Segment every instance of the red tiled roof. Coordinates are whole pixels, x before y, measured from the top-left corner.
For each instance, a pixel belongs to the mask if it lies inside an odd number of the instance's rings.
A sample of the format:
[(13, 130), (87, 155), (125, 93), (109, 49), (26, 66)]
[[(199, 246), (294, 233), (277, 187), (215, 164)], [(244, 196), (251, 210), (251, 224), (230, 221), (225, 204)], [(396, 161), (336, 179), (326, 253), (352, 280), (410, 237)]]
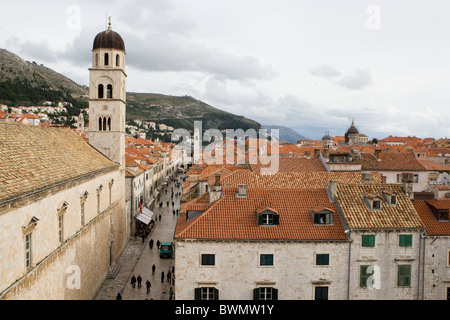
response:
[[(175, 233), (175, 239), (196, 239), (245, 240), (249, 239), (258, 240), (347, 240), (343, 226), (338, 215), (333, 212), (333, 225), (314, 225), (311, 209), (320, 204), (337, 212), (334, 204), (330, 202), (326, 189), (247, 189), (247, 198), (236, 198), (237, 188), (228, 188), (224, 190), (224, 196), (208, 210), (190, 221), (186, 221), (185, 216), (180, 216)], [(256, 211), (262, 206), (268, 206), (279, 213), (279, 226), (258, 226)]]
[[(337, 195), (340, 209), (349, 228), (360, 229), (397, 229), (424, 228), (424, 227), (409, 198), (403, 192), (401, 185), (387, 184), (338, 184), (337, 189)], [(363, 195), (368, 193), (375, 195), (382, 200), (381, 210), (370, 210)], [(390, 205), (384, 201), (383, 192), (386, 188), (395, 192), (397, 196), (397, 205)]]
[[(275, 169), (279, 172), (327, 172), (327, 171), (322, 162), (319, 158), (315, 158), (313, 157), (309, 159), (305, 158), (291, 157), (293, 158), (283, 157), (278, 157), (278, 168)], [(250, 165), (253, 172), (257, 173), (261, 173), (261, 168), (265, 168), (269, 169), (270, 165), (254, 164)]]
[[(262, 175), (246, 170), (237, 170), (223, 179), (221, 183), (223, 187), (228, 187), (237, 188), (239, 184), (247, 184), (249, 188), (325, 188), (331, 180), (335, 180), (341, 183), (362, 183), (362, 172), (282, 172), (272, 175)], [(381, 174), (374, 172), (372, 174), (372, 183), (381, 183), (382, 181)]]
[(396, 153), (388, 152), (380, 152), (380, 159), (377, 159), (374, 154), (361, 153), (361, 158), (362, 170), (385, 171), (426, 171), (423, 165), (414, 156), (411, 151), (407, 152)]
[(428, 207), (427, 203), (440, 208), (446, 209), (450, 209), (450, 199), (441, 199), (437, 200), (420, 201), (414, 202), (414, 206), (421, 219), (426, 227), (427, 233), (430, 235), (450, 235), (450, 221), (438, 221)]

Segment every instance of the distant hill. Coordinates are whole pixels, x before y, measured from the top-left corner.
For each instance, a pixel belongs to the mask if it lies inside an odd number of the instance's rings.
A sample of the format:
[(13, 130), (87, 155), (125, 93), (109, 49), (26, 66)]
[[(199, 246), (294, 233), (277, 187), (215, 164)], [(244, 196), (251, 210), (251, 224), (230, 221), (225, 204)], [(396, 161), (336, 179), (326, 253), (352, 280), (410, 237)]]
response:
[(262, 125), (262, 129), (266, 129), (270, 132), (271, 129), (278, 129), (279, 131), (279, 140), (282, 141), (287, 141), (290, 143), (295, 143), (299, 140), (303, 139), (307, 140), (309, 139), (301, 135), (294, 130), (290, 128), (284, 126), (276, 125)]
[[(80, 85), (65, 76), (37, 63), (24, 60), (18, 56), (4, 49), (0, 49), (0, 103), (12, 106), (27, 105), (37, 105), (45, 101), (57, 102), (62, 101), (71, 102), (74, 106), (68, 114), (79, 115), (79, 109), (88, 107), (88, 87)], [(193, 129), (194, 121), (202, 121), (203, 130), (212, 128), (223, 129), (241, 129), (246, 130), (250, 128), (258, 130), (261, 126), (258, 122), (220, 110), (194, 98), (187, 96), (180, 97), (150, 93), (127, 93), (127, 120), (134, 119), (150, 120), (178, 128)]]

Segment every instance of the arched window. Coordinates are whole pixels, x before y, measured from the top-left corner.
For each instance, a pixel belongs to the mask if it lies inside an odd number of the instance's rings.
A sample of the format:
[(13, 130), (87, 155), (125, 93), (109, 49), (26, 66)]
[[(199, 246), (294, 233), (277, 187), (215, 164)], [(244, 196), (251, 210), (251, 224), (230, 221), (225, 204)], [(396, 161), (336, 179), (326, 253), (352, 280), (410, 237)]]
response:
[(104, 58), (104, 65), (107, 66), (109, 65), (109, 54), (107, 53), (105, 53)]
[(103, 131), (106, 131), (107, 129), (107, 121), (106, 117), (103, 117)]
[(102, 125), (102, 117), (99, 117), (99, 126), (98, 130), (101, 131), (102, 131), (103, 126)]
[(116, 66), (120, 66), (120, 55), (118, 54), (116, 54)]
[(104, 87), (101, 83), (98, 87), (98, 97), (99, 99), (103, 99), (104, 93)]
[(112, 98), (112, 85), (110, 84), (108, 85), (107, 86), (107, 98), (110, 99)]
[(98, 53), (96, 53), (95, 56), (95, 66), (98, 66)]
[(106, 130), (111, 131), (111, 117), (108, 117), (107, 123), (108, 121), (108, 128), (107, 126), (108, 129)]

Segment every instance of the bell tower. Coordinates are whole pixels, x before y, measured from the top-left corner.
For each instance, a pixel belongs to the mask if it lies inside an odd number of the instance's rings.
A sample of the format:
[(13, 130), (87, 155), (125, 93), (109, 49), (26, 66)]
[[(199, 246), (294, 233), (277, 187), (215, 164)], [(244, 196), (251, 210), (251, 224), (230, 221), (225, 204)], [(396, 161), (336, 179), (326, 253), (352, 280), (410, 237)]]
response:
[(109, 18), (109, 24), (108, 29), (98, 34), (94, 40), (92, 54), (92, 68), (89, 69), (90, 74), (89, 85), (89, 129), (88, 134), (89, 144), (113, 161), (120, 164), (123, 170), (125, 167), (125, 127), (126, 105), (126, 86), (125, 59), (126, 54), (124, 41), (118, 33), (113, 31), (111, 25), (111, 18)]

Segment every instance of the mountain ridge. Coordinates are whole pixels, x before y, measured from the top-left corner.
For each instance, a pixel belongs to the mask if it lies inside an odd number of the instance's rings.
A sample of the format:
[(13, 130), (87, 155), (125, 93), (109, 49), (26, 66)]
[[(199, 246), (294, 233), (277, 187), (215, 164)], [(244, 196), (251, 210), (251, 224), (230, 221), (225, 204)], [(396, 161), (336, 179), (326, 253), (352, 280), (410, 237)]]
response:
[[(65, 76), (43, 65), (39, 65), (35, 62), (26, 61), (17, 55), (5, 49), (0, 49), (0, 103), (13, 106), (24, 105), (36, 105), (44, 101), (56, 102), (61, 101), (71, 102), (74, 107), (69, 113), (73, 115), (79, 114), (79, 110), (88, 106), (88, 87), (79, 84)], [(250, 128), (257, 130), (261, 129), (261, 124), (251, 119), (224, 111), (192, 97), (188, 96), (175, 96), (153, 93), (147, 93), (127, 92), (127, 121), (134, 119), (149, 120), (164, 123), (175, 128), (184, 128), (193, 131), (194, 121), (202, 121), (203, 130), (214, 128), (221, 130), (228, 129), (241, 129), (246, 130)]]

